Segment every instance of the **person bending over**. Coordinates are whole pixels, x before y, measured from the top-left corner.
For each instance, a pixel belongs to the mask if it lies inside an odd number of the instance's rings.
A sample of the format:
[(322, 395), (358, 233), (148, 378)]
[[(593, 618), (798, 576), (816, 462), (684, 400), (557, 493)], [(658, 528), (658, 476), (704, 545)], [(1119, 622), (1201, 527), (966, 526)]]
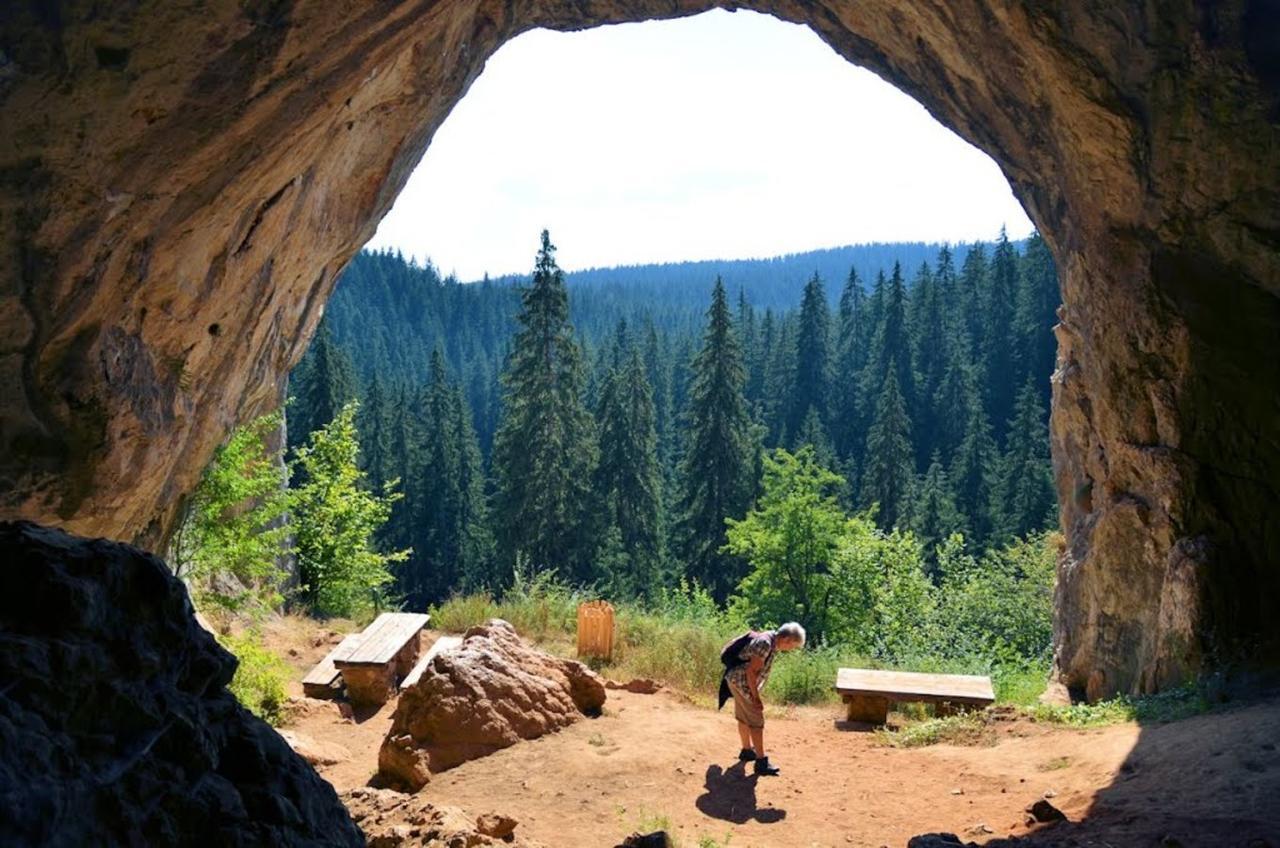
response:
[(773, 631), (749, 632), (729, 643), (722, 656), (726, 669), (722, 683), (721, 706), (730, 694), (735, 704), (735, 712), (741, 744), (740, 760), (753, 763), (756, 775), (777, 775), (781, 771), (769, 761), (764, 744), (764, 717), (761, 693), (767, 680), (776, 653), (803, 647), (807, 635), (799, 623), (790, 622)]

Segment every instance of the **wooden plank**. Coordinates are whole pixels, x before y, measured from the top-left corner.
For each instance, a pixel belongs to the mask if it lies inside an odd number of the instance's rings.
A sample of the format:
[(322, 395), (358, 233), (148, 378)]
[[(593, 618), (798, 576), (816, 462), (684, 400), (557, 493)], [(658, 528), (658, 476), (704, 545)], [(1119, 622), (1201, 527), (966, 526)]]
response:
[(383, 665), (391, 662), (405, 645), (426, 626), (430, 616), (423, 614), (400, 613), (384, 613), (364, 631), (365, 639), (350, 652), (335, 659), (335, 665), (340, 669), (350, 665)]
[(436, 655), (456, 648), (462, 644), (462, 636), (440, 636), (399, 685), (402, 690), (416, 684), (429, 664)]
[(946, 702), (976, 705), (987, 705), (994, 702), (994, 694), (990, 679), (984, 676), (931, 674), (910, 672), (840, 668), (837, 675), (836, 690), (844, 696), (879, 696), (894, 701), (917, 702)]
[(314, 667), (310, 670), (303, 680), (304, 693), (310, 695), (315, 694), (326, 695), (326, 690), (335, 683), (340, 673), (334, 664), (335, 658), (353, 651), (363, 638), (363, 633), (353, 633), (348, 635)]

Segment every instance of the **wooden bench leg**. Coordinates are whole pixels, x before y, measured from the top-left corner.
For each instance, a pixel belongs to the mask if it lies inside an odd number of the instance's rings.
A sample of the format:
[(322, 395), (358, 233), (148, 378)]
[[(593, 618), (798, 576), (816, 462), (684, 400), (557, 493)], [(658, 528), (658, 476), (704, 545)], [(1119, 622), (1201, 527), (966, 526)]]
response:
[(867, 695), (851, 695), (845, 697), (847, 708), (847, 720), (851, 722), (858, 722), (876, 724), (885, 724), (887, 720), (890, 702), (887, 698)]

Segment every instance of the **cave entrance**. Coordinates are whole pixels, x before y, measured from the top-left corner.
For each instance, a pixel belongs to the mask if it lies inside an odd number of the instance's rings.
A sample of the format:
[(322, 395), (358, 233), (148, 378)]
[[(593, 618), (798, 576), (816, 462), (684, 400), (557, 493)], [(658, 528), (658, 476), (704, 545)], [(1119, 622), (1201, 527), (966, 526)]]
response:
[[(446, 121), (370, 245), (345, 271), (326, 310), (324, 342), (294, 370), (289, 434), (296, 446), (323, 423), (305, 399), (330, 396), (332, 342), (354, 365), (360, 397), (378, 404), (361, 421), (366, 454), (385, 455), (385, 420), (403, 400), (387, 403), (386, 386), (409, 385), (409, 397), (433, 383), (437, 348), (465, 403), (491, 483), (503, 476), (492, 455), (503, 399), (500, 381), (510, 337), (502, 334), (518, 306), (503, 271), (527, 286), (537, 232), (546, 224), (567, 272), (573, 325), (586, 350), (585, 407), (596, 416), (612, 368), (640, 348), (655, 409), (656, 464), (664, 484), (652, 512), (663, 533), (636, 531), (625, 578), (562, 553), (559, 575), (623, 598), (635, 590), (636, 559), (667, 561), (678, 574), (710, 588), (722, 604), (746, 575), (742, 560), (726, 558), (719, 569), (682, 561), (674, 527), (684, 478), (677, 459), (688, 438), (690, 367), (717, 277), (729, 291), (743, 364), (745, 402), (765, 450), (811, 448), (842, 479), (830, 487), (850, 515), (880, 504), (876, 524), (912, 530), (921, 541), (925, 570), (939, 585), (973, 558), (1057, 526), (1046, 425), (1059, 291), (1051, 258), (992, 160), (941, 126), (908, 96), (832, 53), (809, 29), (754, 13), (713, 11), (691, 18), (570, 33), (528, 32), (502, 47)], [(480, 562), (442, 562), (436, 551), (450, 547), (398, 509), (384, 534), (414, 549), (399, 571), (414, 610), (446, 600), (473, 572), (494, 573)], [(1053, 552), (1035, 560), (1040, 592), (1027, 593), (1037, 616), (1027, 662), (1047, 661)], [(499, 286), (467, 285), (446, 299), (435, 294), (447, 270), (466, 281), (496, 278)], [(427, 491), (414, 470), (393, 459), (404, 492)], [(804, 621), (817, 638), (835, 636), (824, 612)], [(967, 543), (941, 557), (936, 549), (958, 531)], [(885, 407), (890, 361), (899, 408)], [(871, 430), (892, 432), (892, 442), (869, 448)], [(409, 267), (398, 256), (442, 266)], [(995, 241), (1008, 222), (1013, 243)], [(710, 261), (767, 256), (770, 261)]]
[[(194, 13), (119, 12), (108, 22), (77, 13), (6, 17), (2, 88), (3, 194), (5, 372), (18, 387), (3, 400), (3, 514), (155, 546), (171, 532), (182, 498), (229, 427), (279, 403), (288, 367), (300, 357), (339, 273), (389, 208), (443, 120), (500, 44), (535, 26), (561, 30), (703, 12), (715, 3), (633, 1), (622, 4), (401, 3), (343, 17), (291, 4), (218, 3)], [(1280, 472), (1274, 339), (1279, 329), (1280, 137), (1273, 17), (1264, 4), (1197, 6), (1149, 19), (1140, 7), (1044, 7), (966, 0), (924, 6), (872, 1), (743, 5), (812, 27), (841, 57), (868, 67), (920, 101), (939, 120), (995, 159), (1056, 257), (1064, 296), (1050, 433), (1066, 543), (1059, 574), (1054, 662), (1063, 680), (1091, 694), (1158, 689), (1204, 669), (1209, 657), (1275, 657), (1277, 629), (1271, 613), (1280, 597), (1280, 530), (1267, 514)]]

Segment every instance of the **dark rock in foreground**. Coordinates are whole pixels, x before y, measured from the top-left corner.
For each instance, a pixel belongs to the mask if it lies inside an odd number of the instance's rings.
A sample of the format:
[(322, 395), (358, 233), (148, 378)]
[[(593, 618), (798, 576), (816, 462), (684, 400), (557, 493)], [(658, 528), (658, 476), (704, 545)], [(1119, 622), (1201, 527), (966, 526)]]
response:
[(80, 538), (25, 522), (0, 524), (0, 845), (212, 845), (364, 845), (364, 840), (334, 792), (270, 727), (243, 709), (226, 689), (237, 661), (197, 624), (186, 591), (159, 559), (124, 544)]

